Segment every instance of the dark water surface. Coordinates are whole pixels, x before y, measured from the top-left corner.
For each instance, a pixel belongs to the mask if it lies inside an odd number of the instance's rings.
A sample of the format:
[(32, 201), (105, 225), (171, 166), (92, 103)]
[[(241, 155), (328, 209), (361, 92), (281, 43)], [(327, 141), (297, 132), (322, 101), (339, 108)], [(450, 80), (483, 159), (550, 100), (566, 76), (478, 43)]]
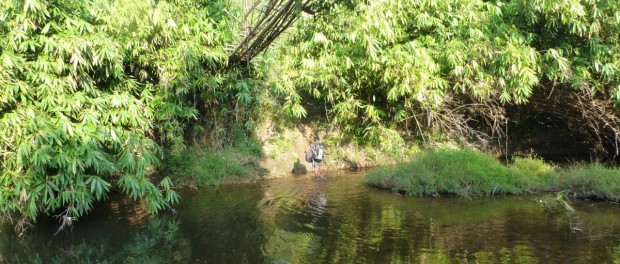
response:
[(256, 183), (183, 191), (181, 204), (176, 206), (176, 214), (168, 212), (157, 216), (148, 216), (141, 204), (124, 199), (116, 199), (96, 206), (96, 211), (81, 220), (70, 230), (54, 235), (58, 225), (55, 219), (43, 219), (23, 237), (17, 239), (11, 226), (5, 225), (0, 228), (0, 262), (11, 263), (322, 263), (615, 263), (620, 262), (620, 205), (585, 201), (575, 202), (576, 214), (546, 212), (538, 201), (543, 196), (518, 196), (487, 198), (470, 200), (450, 197), (414, 198), (368, 187), (362, 183), (364, 173), (331, 174), (327, 181), (313, 180), (311, 176), (293, 177)]

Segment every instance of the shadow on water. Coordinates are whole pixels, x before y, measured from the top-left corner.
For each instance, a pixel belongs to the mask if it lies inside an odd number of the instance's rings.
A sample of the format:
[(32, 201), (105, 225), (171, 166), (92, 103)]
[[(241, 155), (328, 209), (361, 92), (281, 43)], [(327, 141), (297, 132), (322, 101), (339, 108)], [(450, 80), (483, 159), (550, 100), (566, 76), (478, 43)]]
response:
[(10, 226), (3, 226), (0, 235), (0, 262), (11, 263), (229, 263), (504, 263), (606, 263), (620, 261), (620, 223), (616, 220), (620, 210), (619, 205), (584, 201), (574, 203), (578, 213), (570, 214), (546, 212), (537, 201), (540, 196), (521, 196), (486, 198), (471, 200), (448, 197), (423, 198), (405, 197), (389, 191), (378, 190), (365, 186), (362, 181), (364, 172), (328, 175), (328, 181), (316, 180), (310, 174), (263, 182), (183, 191), (181, 204), (177, 206), (177, 214), (166, 213), (155, 217), (147, 215), (140, 204), (130, 200), (116, 199), (96, 207), (96, 211), (66, 232), (53, 236), (57, 224), (54, 219), (44, 219), (24, 237), (16, 238)]
[(2, 226), (0, 236), (0, 262), (7, 263), (149, 263), (178, 263), (191, 261), (190, 241), (180, 233), (180, 221), (172, 215), (161, 215), (157, 217), (150, 217), (143, 206), (128, 199), (118, 198), (99, 206), (99, 210), (82, 219), (69, 228), (55, 235), (59, 224), (54, 217), (40, 219), (35, 228), (30, 230), (25, 236), (17, 237), (13, 229), (7, 225)]

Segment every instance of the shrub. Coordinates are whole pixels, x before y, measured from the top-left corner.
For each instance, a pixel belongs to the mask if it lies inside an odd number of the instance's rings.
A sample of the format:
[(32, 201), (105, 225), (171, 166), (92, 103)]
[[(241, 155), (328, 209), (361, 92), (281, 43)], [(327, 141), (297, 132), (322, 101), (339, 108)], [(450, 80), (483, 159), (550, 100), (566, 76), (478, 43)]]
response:
[(256, 139), (247, 137), (236, 141), (235, 146), (240, 152), (246, 154), (257, 157), (261, 157), (262, 155), (262, 145), (260, 141)]
[(182, 185), (194, 185), (199, 186), (218, 185), (226, 182), (235, 180), (239, 177), (250, 173), (250, 169), (241, 165), (235, 158), (235, 152), (231, 150), (218, 151), (214, 150), (206, 150), (188, 149), (187, 151), (175, 156), (170, 156), (167, 161), (168, 172), (173, 181)]

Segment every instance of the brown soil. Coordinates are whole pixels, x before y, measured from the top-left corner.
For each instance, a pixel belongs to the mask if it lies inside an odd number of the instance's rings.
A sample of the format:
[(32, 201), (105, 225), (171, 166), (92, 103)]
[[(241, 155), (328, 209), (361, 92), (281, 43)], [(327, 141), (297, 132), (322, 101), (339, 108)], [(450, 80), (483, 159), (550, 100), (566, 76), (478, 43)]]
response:
[(256, 137), (260, 140), (263, 145), (263, 154), (259, 163), (260, 167), (267, 169), (269, 173), (268, 177), (281, 177), (286, 176), (292, 173), (305, 173), (311, 169), (310, 163), (305, 162), (304, 158), (305, 152), (314, 136), (315, 132), (309, 125), (301, 124), (294, 128), (286, 128), (269, 121), (265, 121), (256, 131)]
[[(263, 154), (259, 163), (260, 167), (264, 168), (269, 171), (267, 177), (284, 177), (294, 173), (299, 174), (310, 173), (312, 170), (311, 164), (305, 161), (305, 154), (316, 134), (322, 140), (331, 135), (338, 132), (334, 129), (317, 128), (313, 123), (299, 123), (292, 127), (284, 127), (269, 120), (262, 123), (255, 132), (256, 138), (260, 140), (263, 145)], [(323, 163), (327, 171), (364, 168), (373, 167), (382, 164), (390, 164), (395, 163), (393, 159), (384, 155), (371, 155), (361, 148), (349, 143), (336, 147), (330, 146), (326, 146), (326, 157)]]

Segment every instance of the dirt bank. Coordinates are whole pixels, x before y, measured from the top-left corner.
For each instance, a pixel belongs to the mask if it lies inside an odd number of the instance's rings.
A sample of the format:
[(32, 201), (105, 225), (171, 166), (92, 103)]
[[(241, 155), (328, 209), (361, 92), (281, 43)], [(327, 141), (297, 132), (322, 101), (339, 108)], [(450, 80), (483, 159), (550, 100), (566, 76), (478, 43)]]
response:
[(312, 171), (311, 164), (304, 161), (305, 153), (315, 135), (319, 136), (326, 147), (326, 156), (324, 163), (327, 170), (346, 170), (372, 167), (383, 164), (394, 164), (396, 159), (373, 148), (365, 148), (358, 146), (353, 143), (342, 142), (334, 143), (333, 137), (339, 133), (335, 128), (328, 128), (320, 127), (313, 123), (300, 123), (289, 126), (285, 126), (266, 119), (255, 131), (255, 137), (260, 140), (263, 146), (263, 154), (259, 164), (263, 168), (267, 169), (270, 173), (265, 177), (283, 177), (295, 173), (307, 173)]

